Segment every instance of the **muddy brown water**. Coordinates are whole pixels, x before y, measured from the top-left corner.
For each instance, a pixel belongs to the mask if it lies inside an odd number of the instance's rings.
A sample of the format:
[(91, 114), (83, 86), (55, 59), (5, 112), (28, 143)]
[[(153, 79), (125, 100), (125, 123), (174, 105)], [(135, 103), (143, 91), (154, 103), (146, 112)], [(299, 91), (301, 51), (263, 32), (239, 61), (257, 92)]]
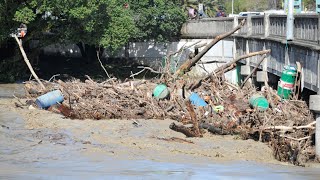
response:
[[(131, 158), (131, 154), (118, 156), (114, 156), (112, 151), (109, 153), (100, 153), (93, 150), (82, 152), (96, 147), (108, 149), (117, 149), (107, 144), (94, 144), (94, 142), (87, 142), (77, 134), (68, 128), (48, 128), (44, 127), (32, 128), (26, 128), (26, 120), (21, 117), (20, 114), (1, 105), (0, 112), (0, 179), (170, 179), (276, 179), (320, 179), (320, 169), (316, 168), (308, 168), (288, 166), (237, 160), (221, 162), (203, 159), (198, 161), (195, 159), (188, 161), (180, 162), (165, 158), (155, 160), (133, 151), (128, 151), (128, 153), (137, 153), (140, 158)], [(5, 97), (10, 97), (10, 92), (15, 91), (9, 88), (2, 89), (0, 85), (0, 96)], [(82, 128), (75, 125), (73, 128)], [(135, 136), (143, 136), (140, 134), (135, 134)], [(87, 136), (84, 132), (82, 136)], [(12, 87), (17, 88), (13, 84)]]

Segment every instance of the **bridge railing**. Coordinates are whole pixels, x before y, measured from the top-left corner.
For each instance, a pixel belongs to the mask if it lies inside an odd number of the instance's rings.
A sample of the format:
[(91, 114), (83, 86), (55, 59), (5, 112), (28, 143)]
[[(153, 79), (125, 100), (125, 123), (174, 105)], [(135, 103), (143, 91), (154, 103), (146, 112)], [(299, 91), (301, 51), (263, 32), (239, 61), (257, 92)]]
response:
[(304, 41), (306, 41), (319, 44), (318, 43), (319, 37), (319, 18), (318, 16), (310, 15), (299, 15), (295, 17), (294, 30), (294, 39)]
[(287, 17), (284, 15), (270, 15), (269, 18), (269, 35), (271, 36), (285, 38), (286, 36), (286, 25)]
[[(239, 30), (235, 35), (238, 36), (249, 36), (267, 38), (271, 38), (276, 39), (280, 41), (286, 40), (286, 29), (287, 17), (286, 15), (270, 14), (266, 14), (262, 16), (239, 17), (217, 18), (211, 18), (207, 19), (197, 20), (188, 21), (184, 26), (182, 30), (182, 36), (195, 36), (193, 37), (201, 36), (214, 36), (231, 30), (245, 18), (247, 19), (246, 25)], [(307, 43), (312, 44), (320, 45), (320, 15), (314, 14), (300, 14), (294, 16), (294, 41)]]
[(264, 16), (254, 16), (252, 17), (251, 17), (252, 33), (252, 35), (257, 36), (264, 36), (265, 32), (264, 23)]

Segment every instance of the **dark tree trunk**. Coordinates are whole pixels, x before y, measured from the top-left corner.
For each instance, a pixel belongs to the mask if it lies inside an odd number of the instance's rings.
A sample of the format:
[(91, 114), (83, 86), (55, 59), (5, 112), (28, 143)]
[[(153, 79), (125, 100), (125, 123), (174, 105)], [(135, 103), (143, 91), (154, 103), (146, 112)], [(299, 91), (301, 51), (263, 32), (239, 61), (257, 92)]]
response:
[(87, 54), (86, 53), (82, 42), (80, 42), (76, 44), (79, 48), (81, 53), (81, 55), (83, 58), (87, 58)]
[(95, 60), (97, 58), (96, 55), (96, 50), (95, 46), (82, 43), (83, 42), (79, 42), (78, 44), (77, 42), (77, 45), (79, 48), (83, 59), (88, 63), (92, 60)]

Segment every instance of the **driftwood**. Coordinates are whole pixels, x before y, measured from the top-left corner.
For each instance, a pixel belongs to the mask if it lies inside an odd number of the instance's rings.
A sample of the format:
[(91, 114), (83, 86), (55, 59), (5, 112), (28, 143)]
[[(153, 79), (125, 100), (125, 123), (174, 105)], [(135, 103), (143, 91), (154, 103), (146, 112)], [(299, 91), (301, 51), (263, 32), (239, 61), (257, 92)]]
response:
[(258, 55), (262, 55), (267, 54), (271, 52), (271, 50), (265, 50), (261, 51), (255, 52), (250, 53), (240, 56), (229, 62), (218, 68), (213, 71), (217, 74), (221, 72), (227, 72), (224, 70), (241, 60), (244, 59), (254, 56)]
[[(84, 82), (75, 79), (66, 82), (58, 81), (44, 83), (49, 90), (60, 89), (64, 96), (65, 100), (62, 105), (53, 106), (49, 108), (52, 112), (60, 113), (69, 118), (86, 119), (171, 119), (180, 121), (183, 125), (172, 124), (168, 127), (175, 131), (183, 133), (188, 137), (201, 137), (204, 129), (212, 133), (222, 135), (238, 134), (244, 139), (252, 139), (269, 143), (273, 150), (275, 158), (281, 161), (287, 161), (302, 166), (306, 161), (302, 159), (315, 159), (315, 155), (313, 138), (315, 133), (315, 120), (307, 105), (304, 101), (291, 100), (282, 101), (274, 90), (268, 87), (266, 81), (267, 91), (258, 92), (256, 88), (249, 86), (239, 87), (226, 82), (224, 78), (224, 73), (234, 69), (239, 60), (258, 55), (266, 55), (270, 50), (251, 53), (238, 57), (232, 61), (218, 68), (207, 76), (195, 82), (187, 77), (182, 77), (178, 79), (163, 76), (167, 75), (171, 76), (170, 72), (163, 71), (160, 79), (128, 81), (123, 81), (113, 78), (107, 80), (103, 82), (96, 82), (88, 76)], [(206, 48), (183, 65), (175, 75), (179, 75), (191, 69), (206, 52), (212, 46), (221, 39), (229, 35), (230, 32), (213, 40)], [(252, 95), (259, 94), (266, 95), (272, 107), (264, 112), (249, 107), (249, 100)], [(169, 87), (170, 93), (169, 98), (157, 100), (153, 97), (152, 93), (157, 84), (164, 83)], [(188, 99), (188, 91), (195, 92), (209, 104), (206, 109), (194, 106)], [(33, 81), (25, 83), (26, 94), (32, 98), (39, 96), (42, 92), (32, 93), (41, 86)], [(143, 70), (151, 70), (144, 67)]]
[(295, 126), (291, 127), (285, 126), (279, 126), (269, 127), (263, 128), (266, 130), (277, 130), (286, 131), (290, 131), (302, 129), (316, 129), (314, 128), (316, 127), (312, 126), (316, 124), (316, 121), (313, 122), (307, 125), (301, 126)]
[(183, 64), (181, 65), (179, 69), (175, 72), (174, 77), (177, 77), (184, 74), (189, 71), (190, 71), (191, 67), (193, 67), (204, 55), (206, 53), (217, 43), (221, 40), (231, 35), (242, 27), (243, 27), (245, 23), (245, 19), (239, 23), (239, 25), (232, 30), (226, 33), (219, 35), (214, 39), (200, 52), (194, 57), (193, 58), (188, 60)]
[(193, 121), (193, 126), (196, 137), (198, 137), (202, 136), (202, 135), (199, 129), (199, 126), (195, 111), (194, 110), (193, 106), (192, 106), (190, 101), (189, 100), (185, 102), (185, 103), (187, 107), (188, 113), (189, 111), (191, 118), (192, 123)]
[(109, 79), (111, 78), (109, 74), (103, 65), (100, 59), (100, 54), (99, 56), (100, 52), (100, 48), (99, 51), (96, 52), (98, 61), (99, 61), (100, 65)]
[(30, 71), (36, 80), (40, 85), (43, 90), (45, 90), (46, 89), (42, 82), (41, 82), (39, 78), (33, 69), (32, 65), (30, 63), (29, 59), (28, 59), (23, 47), (22, 44), (19, 40), (17, 36), (15, 34), (14, 37), (18, 45), (24, 60), (28, 67)]
[(243, 82), (241, 86), (240, 87), (240, 88), (244, 88), (243, 87), (250, 77), (256, 72), (260, 65), (266, 57), (266, 54), (264, 54), (258, 62), (256, 66), (252, 71), (246, 78)]
[(184, 134), (188, 137), (200, 137), (190, 128), (186, 127), (183, 125), (178, 125), (174, 123), (173, 123), (171, 124), (170, 124), (169, 128), (175, 131), (180, 132)]

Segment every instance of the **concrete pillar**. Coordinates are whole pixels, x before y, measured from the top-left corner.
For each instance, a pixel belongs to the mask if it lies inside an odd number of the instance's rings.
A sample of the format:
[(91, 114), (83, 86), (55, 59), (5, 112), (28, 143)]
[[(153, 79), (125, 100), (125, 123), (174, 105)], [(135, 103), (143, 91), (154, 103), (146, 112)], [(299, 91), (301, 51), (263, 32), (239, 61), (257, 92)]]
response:
[(224, 40), (221, 40), (221, 44), (222, 48), (221, 47), (222, 55), (222, 61), (225, 62), (225, 55), (224, 44)]
[[(262, 64), (262, 71), (257, 71), (256, 77), (256, 81), (259, 82), (265, 83), (263, 82), (267, 81), (268, 82), (267, 64), (267, 60), (268, 62), (270, 58), (270, 55), (268, 54), (264, 61), (260, 64)], [(266, 44), (264, 41), (263, 50), (266, 50)]]
[(252, 19), (250, 15), (248, 16), (247, 17), (247, 23), (246, 21), (247, 29), (247, 36), (251, 36), (252, 34)]
[[(246, 65), (241, 66), (240, 74), (243, 76), (247, 76), (250, 75), (251, 72), (250, 61), (251, 58), (246, 58)], [(250, 53), (249, 44), (249, 40), (246, 40), (246, 52), (247, 54)], [(248, 80), (249, 83), (252, 83), (252, 79), (250, 77)]]
[[(318, 31), (320, 28), (320, 14), (318, 14)], [(317, 34), (318, 40), (318, 44), (320, 44), (320, 33)]]
[[(238, 24), (238, 16), (235, 16), (233, 22), (233, 27), (234, 29), (237, 25), (238, 27), (239, 22)], [(238, 31), (237, 31), (233, 34), (238, 34)]]
[[(246, 40), (246, 53), (249, 54), (250, 53), (249, 46), (249, 40)], [(252, 58), (246, 58), (246, 65), (250, 65), (250, 59)]]
[(267, 38), (269, 36), (270, 32), (270, 14), (265, 14), (264, 17), (264, 37)]
[(318, 92), (318, 95), (311, 95), (309, 99), (309, 106), (310, 110), (314, 111), (316, 114), (316, 131), (315, 136), (316, 154), (319, 158), (320, 156), (320, 92)]

